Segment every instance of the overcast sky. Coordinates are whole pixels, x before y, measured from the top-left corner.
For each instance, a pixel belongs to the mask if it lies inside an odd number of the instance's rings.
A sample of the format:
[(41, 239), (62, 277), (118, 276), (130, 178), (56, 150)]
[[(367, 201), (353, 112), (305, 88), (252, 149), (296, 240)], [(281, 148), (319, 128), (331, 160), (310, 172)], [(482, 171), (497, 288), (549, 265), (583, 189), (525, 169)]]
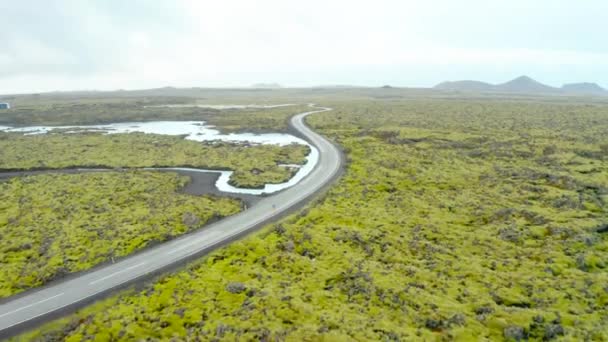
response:
[(608, 88), (608, 0), (519, 0), (497, 1), (481, 0), (369, 1), (347, 0), (259, 0), (255, 1), (159, 0), (0, 0), (0, 94), (60, 90), (149, 88), (167, 86), (187, 87), (246, 86), (260, 82), (275, 82), (287, 86), (306, 86), (326, 84), (430, 86), (445, 80), (474, 79), (498, 83), (525, 74), (556, 87), (567, 82), (592, 81)]

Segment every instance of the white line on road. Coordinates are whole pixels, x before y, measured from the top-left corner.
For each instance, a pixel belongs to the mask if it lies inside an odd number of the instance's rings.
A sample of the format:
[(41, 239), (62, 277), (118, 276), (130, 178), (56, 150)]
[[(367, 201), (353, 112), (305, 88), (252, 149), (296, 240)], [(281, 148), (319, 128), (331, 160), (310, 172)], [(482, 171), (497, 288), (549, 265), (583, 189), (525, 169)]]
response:
[[(193, 241), (189, 243), (178, 247), (166, 253), (166, 255), (171, 255), (193, 246), (194, 245), (198, 245), (197, 250), (203, 247), (207, 247), (208, 244), (209, 246), (209, 242), (211, 242), (212, 245), (216, 242), (214, 241), (210, 241), (213, 238), (209, 238), (205, 237), (204, 239), (198, 239)], [(206, 243), (207, 244), (200, 245), (202, 243)]]
[(15, 310), (0, 315), (0, 318), (23, 310), (28, 308), (48, 301), (63, 295), (65, 293), (62, 293), (58, 294), (40, 301), (27, 305)]
[(210, 231), (208, 235), (201, 238), (198, 238), (191, 241), (185, 244), (183, 244), (166, 253), (166, 255), (171, 255), (181, 251), (194, 245), (197, 245), (206, 242), (213, 242), (219, 236), (217, 235), (221, 235), (221, 232), (215, 231)]
[(112, 277), (119, 274), (123, 273), (132, 269), (136, 268), (145, 264), (145, 262), (141, 262), (141, 263), (128, 267), (122, 270), (118, 271), (106, 276), (96, 280), (89, 283), (89, 285), (93, 285), (97, 283)]

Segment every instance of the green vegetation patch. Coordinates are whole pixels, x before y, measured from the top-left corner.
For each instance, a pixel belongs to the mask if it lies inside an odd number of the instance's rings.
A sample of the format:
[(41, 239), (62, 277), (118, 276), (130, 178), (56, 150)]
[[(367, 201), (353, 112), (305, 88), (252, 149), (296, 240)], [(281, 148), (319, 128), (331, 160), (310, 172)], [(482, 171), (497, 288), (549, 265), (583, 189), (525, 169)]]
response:
[(329, 104), (336, 110), (311, 117), (309, 123), (341, 144), (347, 153), (348, 165), (346, 174), (324, 199), (298, 214), (251, 237), (213, 253), (181, 271), (162, 277), (142, 289), (125, 292), (31, 334), (25, 338), (81, 340), (89, 338), (130, 340), (146, 336), (157, 338), (252, 340), (322, 340), (333, 341), (464, 340), (608, 340), (608, 227), (608, 110), (607, 106), (491, 101), (378, 101)]
[(64, 276), (70, 273), (88, 269), (100, 263), (124, 256), (150, 245), (170, 239), (198, 228), (209, 222), (236, 213), (241, 209), (238, 200), (208, 196), (193, 196), (177, 193), (189, 179), (172, 173), (144, 172), (110, 172), (71, 175), (54, 174), (14, 178), (0, 184), (0, 297), (6, 297)]
[(310, 149), (307, 145), (294, 144), (286, 146), (233, 144), (220, 142), (203, 143), (184, 139), (180, 137), (138, 133), (105, 135), (100, 133), (70, 134), (23, 135), (15, 133), (0, 133), (0, 169), (13, 170), (57, 169), (79, 167), (137, 168), (148, 167), (189, 167), (211, 169), (234, 170), (230, 182), (233, 185), (246, 188), (258, 188), (267, 183), (283, 183), (293, 176), (294, 170), (279, 166), (279, 164), (304, 164)]
[(283, 107), (264, 109), (255, 108), (235, 109), (227, 109), (215, 112), (210, 112), (205, 114), (205, 120), (210, 124), (221, 128), (222, 132), (252, 132), (256, 133), (273, 132), (286, 132), (288, 129), (288, 124), (289, 118), (295, 114), (317, 110), (306, 105), (296, 105)]

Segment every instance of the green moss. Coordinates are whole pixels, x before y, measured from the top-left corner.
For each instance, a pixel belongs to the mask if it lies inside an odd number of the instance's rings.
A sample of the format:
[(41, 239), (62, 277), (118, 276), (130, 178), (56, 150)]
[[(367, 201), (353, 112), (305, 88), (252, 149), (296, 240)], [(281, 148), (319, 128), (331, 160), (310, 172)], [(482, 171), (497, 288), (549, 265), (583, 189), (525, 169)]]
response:
[(198, 228), (210, 220), (233, 214), (240, 210), (240, 202), (231, 199), (203, 196), (199, 197), (176, 193), (187, 182), (187, 178), (175, 174), (148, 172), (113, 172), (109, 173), (66, 175), (46, 175), (16, 178), (0, 184), (0, 264), (0, 297), (5, 297), (42, 284), (70, 273), (88, 269), (100, 263), (122, 257), (151, 244), (167, 240)]
[(235, 170), (231, 178), (231, 183), (240, 187), (260, 187), (267, 183), (282, 183), (292, 177), (294, 172), (278, 164), (303, 164), (310, 148), (304, 145), (294, 144), (288, 146), (262, 145), (250, 146), (217, 142), (203, 143), (186, 140), (179, 137), (138, 133), (105, 135), (99, 134), (60, 134), (40, 135), (0, 134), (6, 138), (0, 140), (0, 169), (10, 170), (55, 169), (78, 167), (87, 167), (132, 168), (181, 166), (212, 169)]
[[(601, 147), (608, 143), (608, 107), (600, 105), (572, 105), (537, 102), (414, 100), (377, 100), (333, 103), (334, 111), (315, 115), (308, 120), (317, 130), (337, 141), (347, 152), (348, 167), (345, 175), (319, 203), (257, 234), (215, 252), (177, 272), (161, 277), (140, 290), (126, 292), (23, 337), (44, 339), (51, 335), (97, 337), (108, 333), (111, 322), (120, 322), (123, 328), (110, 338), (134, 339), (145, 336), (169, 340), (176, 332), (183, 338), (198, 336), (204, 339), (353, 340), (497, 340), (513, 338), (521, 334), (533, 340), (561, 337), (570, 340), (608, 340), (606, 307), (608, 275), (602, 263), (608, 257), (607, 236), (596, 232), (596, 228), (607, 223), (608, 161)], [(230, 283), (241, 283), (246, 290), (234, 293), (227, 290)]]

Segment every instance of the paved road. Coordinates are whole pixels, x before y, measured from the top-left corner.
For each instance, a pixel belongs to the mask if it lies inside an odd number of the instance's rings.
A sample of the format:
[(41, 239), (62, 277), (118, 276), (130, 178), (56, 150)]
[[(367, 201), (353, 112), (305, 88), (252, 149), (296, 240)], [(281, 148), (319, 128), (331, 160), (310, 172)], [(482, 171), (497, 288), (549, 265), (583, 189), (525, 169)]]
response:
[(291, 126), (319, 150), (320, 157), (317, 166), (309, 175), (297, 184), (271, 197), (264, 198), (251, 208), (238, 214), (226, 218), (203, 229), (149, 249), (126, 258), (114, 264), (110, 264), (53, 285), (30, 291), (0, 305), (0, 338), (8, 336), (42, 321), (74, 309), (102, 296), (117, 288), (123, 287), (146, 276), (160, 272), (224, 244), (269, 221), (308, 199), (331, 181), (338, 175), (342, 162), (341, 152), (331, 143), (307, 127), (302, 120), (309, 114), (332, 110), (329, 108), (318, 108), (318, 110), (295, 115), (291, 120)]

